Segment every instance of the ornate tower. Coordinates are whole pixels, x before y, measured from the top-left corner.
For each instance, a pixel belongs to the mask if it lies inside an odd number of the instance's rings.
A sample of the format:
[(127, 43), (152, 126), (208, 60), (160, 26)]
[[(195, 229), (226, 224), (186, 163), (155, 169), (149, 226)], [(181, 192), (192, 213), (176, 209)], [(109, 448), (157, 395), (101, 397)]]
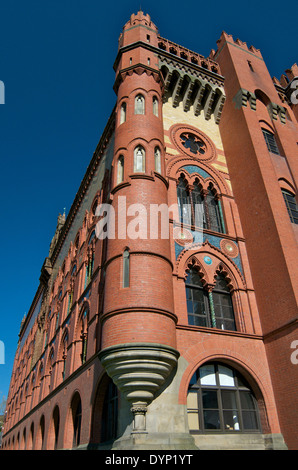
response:
[(173, 307), (172, 264), (170, 257), (170, 244), (169, 237), (163, 239), (160, 235), (161, 225), (150, 220), (151, 207), (167, 203), (167, 181), (165, 177), (164, 152), (164, 136), (162, 116), (162, 103), (163, 83), (158, 66), (158, 60), (151, 46), (157, 47), (157, 29), (148, 16), (140, 11), (127, 22), (120, 37), (118, 55), (115, 63), (116, 79), (114, 88), (117, 96), (114, 156), (111, 190), (112, 206), (115, 212), (115, 239), (108, 239), (106, 268), (104, 309), (102, 319), (102, 349), (100, 358), (108, 373), (130, 403), (134, 418), (133, 431), (134, 439), (147, 434), (146, 413), (148, 406), (176, 366), (179, 354), (176, 349), (176, 318)]

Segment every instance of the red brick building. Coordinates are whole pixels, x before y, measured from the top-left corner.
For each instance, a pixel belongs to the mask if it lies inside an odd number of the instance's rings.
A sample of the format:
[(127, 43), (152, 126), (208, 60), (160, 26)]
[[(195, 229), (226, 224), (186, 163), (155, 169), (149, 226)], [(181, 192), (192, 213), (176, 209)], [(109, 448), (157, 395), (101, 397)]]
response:
[(161, 37), (148, 15), (138, 12), (124, 26), (114, 67), (116, 104), (78, 191), (68, 216), (59, 216), (56, 232), (41, 271), (40, 284), (30, 310), (22, 323), (9, 392), (3, 442), (3, 449), (67, 449), (71, 448), (126, 449), (297, 449), (298, 398), (297, 329), (297, 264), (298, 210), (296, 201), (297, 183), (297, 111), (295, 88), (298, 72), (296, 64), (279, 80), (271, 78), (260, 51), (223, 33), (208, 58)]

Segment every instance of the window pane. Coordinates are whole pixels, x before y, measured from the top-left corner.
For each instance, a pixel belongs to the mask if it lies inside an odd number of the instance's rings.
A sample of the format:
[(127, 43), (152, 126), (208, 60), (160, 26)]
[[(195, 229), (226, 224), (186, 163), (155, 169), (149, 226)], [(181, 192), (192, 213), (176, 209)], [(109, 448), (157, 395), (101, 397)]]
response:
[(207, 429), (220, 429), (220, 424), (219, 411), (217, 410), (206, 410), (203, 412), (204, 424), (204, 428)]
[(242, 412), (243, 428), (246, 430), (254, 430), (258, 429), (258, 424), (256, 414), (256, 412), (252, 411), (244, 411)]
[(203, 327), (207, 326), (207, 320), (205, 316), (193, 315), (189, 314), (188, 317), (188, 321), (189, 325), (196, 326), (201, 326)]
[(226, 390), (222, 390), (221, 393), (222, 401), (222, 405), (224, 409), (233, 409), (233, 410), (237, 409), (236, 396), (236, 392), (234, 391)]
[(202, 390), (202, 394), (203, 406), (204, 410), (206, 407), (207, 409), (212, 408), (218, 408), (217, 390)]
[(233, 374), (233, 370), (227, 367), (220, 365), (218, 366), (219, 376), (219, 382), (221, 386), (235, 386), (235, 384)]
[(216, 385), (215, 373), (214, 366), (213, 364), (210, 364), (200, 367), (200, 373), (201, 385)]
[(255, 405), (253, 397), (250, 391), (241, 391), (240, 394), (241, 405), (242, 409), (253, 410), (255, 409)]

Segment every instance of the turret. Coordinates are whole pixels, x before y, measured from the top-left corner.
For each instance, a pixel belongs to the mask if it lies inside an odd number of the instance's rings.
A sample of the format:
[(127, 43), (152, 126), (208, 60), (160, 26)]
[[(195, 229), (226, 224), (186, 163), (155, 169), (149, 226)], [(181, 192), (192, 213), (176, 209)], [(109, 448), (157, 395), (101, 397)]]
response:
[(111, 196), (113, 210), (115, 214), (115, 239), (108, 239), (106, 270), (106, 290), (102, 323), (102, 350), (100, 357), (109, 374), (131, 404), (134, 417), (133, 434), (147, 433), (145, 416), (147, 409), (158, 391), (175, 367), (178, 357), (176, 349), (176, 318), (173, 307), (172, 266), (170, 255), (170, 239), (160, 237), (160, 228), (150, 218), (151, 208), (162, 204), (167, 205), (167, 181), (165, 177), (164, 154), (164, 134), (162, 116), (162, 103), (163, 83), (158, 67), (158, 60), (150, 46), (157, 43), (157, 29), (148, 16), (140, 12), (127, 22), (120, 39), (120, 47), (115, 65), (116, 79), (114, 88), (117, 94), (115, 140)]

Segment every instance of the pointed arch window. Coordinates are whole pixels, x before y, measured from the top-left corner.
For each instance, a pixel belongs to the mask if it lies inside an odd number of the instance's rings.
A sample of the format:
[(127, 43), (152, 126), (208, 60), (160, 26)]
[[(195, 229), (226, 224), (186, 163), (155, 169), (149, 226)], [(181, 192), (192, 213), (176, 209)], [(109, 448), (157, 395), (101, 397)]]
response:
[(118, 159), (117, 166), (117, 184), (120, 184), (124, 179), (124, 159), (123, 155), (120, 155)]
[(130, 283), (130, 254), (128, 249), (125, 249), (123, 253), (123, 277), (122, 284), (123, 288), (125, 288), (129, 287)]
[(94, 246), (93, 241), (96, 235), (95, 232), (95, 230), (94, 229), (89, 239), (88, 245), (89, 245), (86, 271), (85, 288), (90, 282), (93, 274), (94, 266)]
[(56, 451), (58, 444), (59, 431), (60, 421), (60, 415), (58, 406), (56, 406), (53, 412), (53, 417), (54, 435), (54, 448)]
[(158, 100), (156, 96), (154, 96), (153, 99), (153, 113), (157, 118), (158, 116)]
[(221, 204), (219, 199), (212, 189), (211, 184), (207, 190), (203, 190), (196, 180), (191, 191), (183, 175), (178, 179), (177, 193), (180, 221), (182, 223), (191, 224), (201, 228), (221, 233), (224, 233), (224, 223)]
[(64, 335), (63, 342), (62, 360), (63, 362), (62, 376), (63, 380), (65, 379), (66, 367), (67, 352), (68, 338), (68, 332), (66, 331)]
[(81, 322), (81, 333), (82, 347), (81, 358), (81, 362), (83, 365), (86, 361), (87, 355), (87, 350), (88, 330), (88, 311), (89, 310), (85, 309), (82, 315)]
[(120, 124), (124, 123), (125, 121), (126, 123), (126, 107), (127, 107), (126, 103), (122, 103), (120, 110)]
[(145, 172), (145, 151), (143, 147), (141, 146), (137, 146), (134, 152), (134, 172), (139, 173)]
[(185, 282), (188, 319), (189, 324), (194, 326), (219, 328), (219, 329), (236, 331), (235, 319), (231, 295), (225, 277), (219, 273), (216, 279), (216, 283), (213, 289), (207, 289), (203, 284), (200, 276), (198, 272), (195, 268), (190, 268)]
[(145, 114), (145, 100), (143, 95), (139, 94), (138, 94), (135, 99), (135, 114), (141, 114), (141, 115)]
[(285, 190), (282, 190), (283, 197), (287, 208), (291, 223), (298, 224), (298, 206), (294, 195), (289, 192)]
[(191, 203), (189, 191), (187, 185), (187, 183), (184, 177), (180, 177), (178, 181), (179, 181), (177, 188), (178, 205), (179, 211), (179, 215), (181, 223), (191, 224)]
[(263, 135), (265, 139), (266, 144), (269, 152), (279, 155), (280, 154), (276, 140), (274, 134), (266, 129), (262, 128)]
[(203, 365), (194, 373), (190, 381), (187, 398), (187, 408), (188, 420), (190, 432), (197, 433), (202, 433), (261, 432), (259, 414), (256, 399), (249, 385), (242, 375), (236, 370), (226, 364), (211, 362)]
[(155, 147), (155, 153), (154, 151), (155, 161), (155, 171), (159, 173), (161, 173), (161, 153), (159, 147)]
[(75, 393), (77, 394), (73, 397), (71, 405), (73, 422), (73, 447), (77, 447), (80, 443), (81, 433), (82, 411), (81, 399), (78, 393)]

